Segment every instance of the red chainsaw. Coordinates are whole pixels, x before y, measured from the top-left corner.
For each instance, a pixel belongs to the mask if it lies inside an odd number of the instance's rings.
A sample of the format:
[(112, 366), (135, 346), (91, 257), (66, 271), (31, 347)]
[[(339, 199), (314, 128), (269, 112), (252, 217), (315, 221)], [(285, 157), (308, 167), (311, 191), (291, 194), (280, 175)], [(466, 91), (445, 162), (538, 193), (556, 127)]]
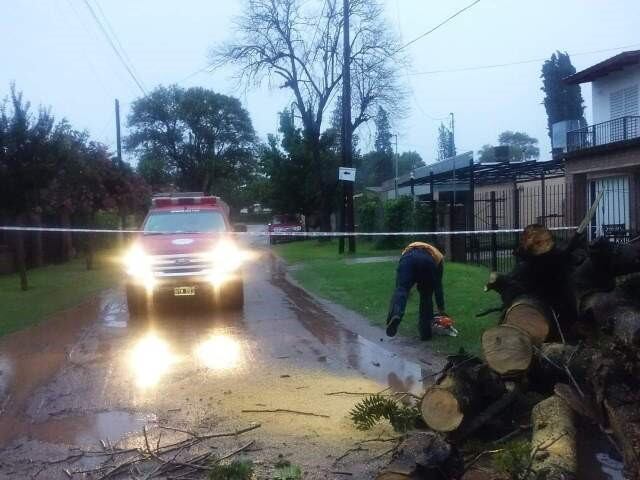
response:
[(446, 336), (457, 336), (459, 332), (454, 325), (454, 320), (450, 317), (446, 315), (436, 315), (434, 317), (432, 326), (434, 334)]

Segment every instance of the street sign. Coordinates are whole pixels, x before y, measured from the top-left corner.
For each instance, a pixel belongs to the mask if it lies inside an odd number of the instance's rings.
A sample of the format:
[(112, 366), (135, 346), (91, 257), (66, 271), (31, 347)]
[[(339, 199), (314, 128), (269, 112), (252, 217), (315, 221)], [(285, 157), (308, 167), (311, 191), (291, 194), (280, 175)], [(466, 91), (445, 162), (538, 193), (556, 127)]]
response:
[(345, 167), (339, 167), (338, 174), (338, 179), (341, 180), (346, 181), (355, 182), (356, 170), (355, 168)]

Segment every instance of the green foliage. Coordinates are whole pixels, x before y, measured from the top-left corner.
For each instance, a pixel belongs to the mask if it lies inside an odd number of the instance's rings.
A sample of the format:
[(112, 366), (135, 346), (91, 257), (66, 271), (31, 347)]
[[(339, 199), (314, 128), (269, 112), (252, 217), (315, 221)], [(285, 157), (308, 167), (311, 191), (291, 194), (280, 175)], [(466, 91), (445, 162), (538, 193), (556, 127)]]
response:
[(513, 480), (521, 480), (525, 473), (529, 464), (531, 452), (531, 446), (529, 441), (523, 440), (515, 440), (505, 445), (504, 449), (493, 457), (493, 462), (496, 468), (501, 472), (508, 475)]
[(369, 430), (375, 426), (380, 420), (384, 419), (388, 420), (396, 432), (403, 433), (415, 427), (416, 422), (420, 417), (419, 409), (414, 406), (403, 405), (392, 397), (375, 394), (367, 397), (358, 402), (350, 412), (350, 416), (352, 421), (359, 430)]
[(577, 72), (572, 64), (569, 55), (558, 51), (552, 55), (550, 59), (545, 61), (542, 67), (541, 77), (543, 81), (543, 85), (541, 89), (545, 94), (544, 103), (548, 119), (548, 132), (551, 139), (552, 133), (552, 125), (557, 122), (565, 120), (579, 120), (582, 125), (586, 125), (586, 121), (584, 117), (584, 102), (581, 93), (581, 89), (580, 85), (570, 85), (563, 81), (563, 79)]
[(184, 89), (176, 85), (166, 87), (161, 86), (133, 103), (128, 122), (131, 133), (124, 142), (127, 149), (140, 155), (141, 161), (139, 172), (157, 189), (168, 182), (184, 190), (201, 191), (223, 196), (232, 205), (237, 205), (238, 187), (247, 183), (255, 173), (256, 167), (255, 149), (256, 142), (255, 133), (248, 113), (237, 98), (224, 95), (199, 87)]
[[(388, 200), (383, 203), (383, 231), (388, 232), (399, 232), (410, 231), (413, 227), (414, 220), (413, 217), (413, 198), (406, 196), (402, 196), (396, 199), (392, 199)], [(378, 243), (378, 248), (386, 249), (391, 248), (398, 248), (404, 243), (406, 239), (401, 237), (390, 236), (388, 237), (381, 237)]]
[[(538, 144), (538, 140), (523, 132), (505, 131), (499, 135), (498, 140), (499, 145), (509, 147), (509, 161), (514, 162), (526, 160), (538, 159), (540, 154)], [(495, 162), (494, 146), (489, 144), (485, 144), (477, 151), (480, 162), (485, 163)]]
[(218, 464), (213, 467), (209, 474), (209, 480), (248, 480), (252, 478), (253, 474), (253, 465), (251, 461), (247, 460), (240, 461), (236, 460), (229, 464)]
[(414, 207), (414, 226), (416, 231), (432, 231), (434, 227), (433, 223), (432, 208), (431, 204), (427, 202), (417, 202)]
[(399, 155), (398, 162), (398, 175), (401, 176), (409, 173), (417, 168), (421, 167), (425, 165), (425, 163), (419, 153), (415, 151), (405, 151)]
[(280, 459), (275, 465), (274, 480), (302, 480), (302, 471), (300, 467), (296, 465), (292, 465), (288, 460)]
[(498, 140), (500, 145), (506, 146), (510, 146), (510, 155), (511, 161), (517, 161), (537, 159), (539, 156), (538, 140), (523, 132), (505, 131), (499, 135)]
[(381, 203), (376, 195), (364, 195), (357, 200), (357, 209), (356, 213), (358, 230), (362, 232), (376, 232), (378, 227), (378, 222), (379, 212), (381, 208)]
[(338, 185), (337, 178), (337, 171), (341, 161), (338, 143), (338, 132), (333, 129), (326, 130), (320, 137), (316, 159), (314, 152), (314, 147), (301, 128), (296, 127), (289, 112), (285, 112), (280, 114), (280, 145), (276, 136), (270, 135), (267, 145), (263, 147), (260, 156), (260, 166), (269, 180), (268, 185), (264, 185), (265, 204), (271, 207), (278, 213), (302, 214), (306, 216), (320, 212), (328, 215), (335, 206)]
[(0, 104), (0, 213), (12, 217), (36, 211), (55, 216), (75, 216), (76, 223), (89, 224), (93, 215), (98, 210), (115, 208), (126, 211), (137, 211), (143, 207), (149, 194), (146, 184), (127, 164), (122, 167), (110, 156), (106, 146), (90, 140), (87, 133), (75, 130), (64, 120), (56, 123), (50, 111), (41, 107), (35, 116), (30, 111), (30, 103), (23, 100), (23, 96), (12, 84), (9, 106), (5, 103)]
[(392, 232), (400, 232), (407, 231), (412, 227), (413, 201), (411, 197), (405, 196), (401, 196), (400, 198), (384, 201), (384, 225), (385, 231)]

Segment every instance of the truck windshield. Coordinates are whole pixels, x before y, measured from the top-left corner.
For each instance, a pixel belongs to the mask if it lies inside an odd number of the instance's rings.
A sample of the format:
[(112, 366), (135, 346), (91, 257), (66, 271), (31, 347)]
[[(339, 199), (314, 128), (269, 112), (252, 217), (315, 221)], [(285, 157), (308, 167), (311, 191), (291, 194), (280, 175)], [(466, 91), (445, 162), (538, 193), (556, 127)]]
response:
[(144, 225), (144, 234), (156, 234), (176, 232), (185, 233), (194, 233), (198, 232), (211, 233), (225, 232), (227, 230), (223, 215), (219, 212), (211, 210), (188, 210), (184, 211), (170, 211), (154, 212), (150, 213)]

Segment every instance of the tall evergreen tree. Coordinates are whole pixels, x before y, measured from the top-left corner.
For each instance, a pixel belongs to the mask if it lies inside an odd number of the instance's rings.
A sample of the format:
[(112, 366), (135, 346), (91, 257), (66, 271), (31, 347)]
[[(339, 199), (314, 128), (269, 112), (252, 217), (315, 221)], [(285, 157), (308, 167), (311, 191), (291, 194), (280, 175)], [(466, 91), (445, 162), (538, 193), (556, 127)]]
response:
[(551, 55), (550, 59), (543, 63), (541, 77), (543, 80), (543, 85), (541, 89), (545, 94), (544, 103), (548, 118), (548, 132), (551, 139), (552, 137), (552, 125), (557, 122), (565, 120), (579, 120), (582, 125), (586, 125), (586, 121), (584, 117), (584, 102), (579, 85), (569, 85), (562, 81), (566, 77), (576, 73), (576, 69), (572, 64), (568, 53), (559, 51)]
[(438, 132), (438, 160), (443, 160), (455, 156), (456, 152), (453, 135), (453, 132), (443, 124), (441, 122)]
[(382, 153), (392, 155), (393, 151), (391, 141), (392, 136), (388, 113), (383, 107), (379, 107), (375, 118), (376, 134), (375, 142), (374, 146), (376, 151)]
[(373, 162), (373, 177), (374, 183), (378, 185), (384, 181), (394, 177), (393, 158), (394, 154), (391, 142), (392, 135), (388, 114), (384, 108), (379, 107), (375, 118), (376, 134), (374, 145), (376, 150), (369, 160)]

